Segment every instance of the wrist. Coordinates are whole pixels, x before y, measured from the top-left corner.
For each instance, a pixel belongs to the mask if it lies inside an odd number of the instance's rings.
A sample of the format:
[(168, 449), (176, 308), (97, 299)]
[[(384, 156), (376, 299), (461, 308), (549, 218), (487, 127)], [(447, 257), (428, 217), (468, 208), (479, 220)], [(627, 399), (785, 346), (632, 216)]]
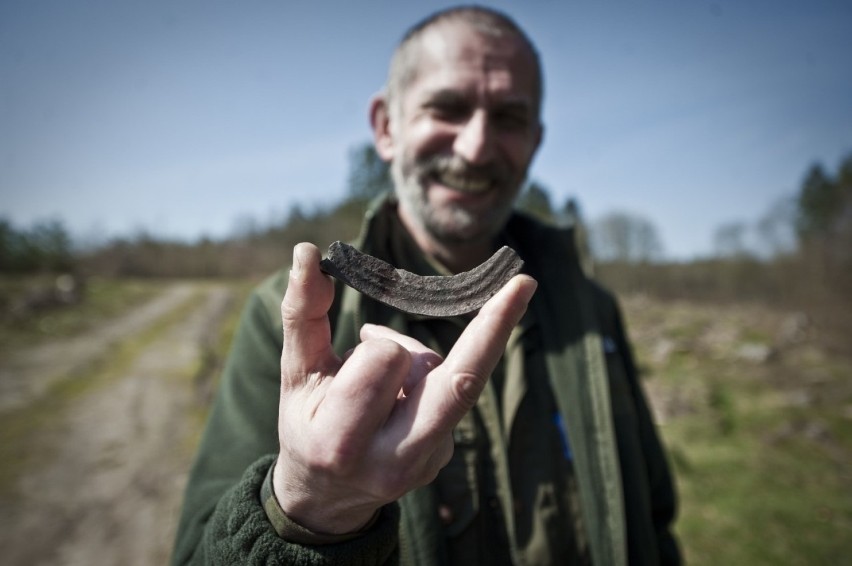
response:
[(272, 465), (268, 479), (272, 501), (289, 522), (306, 532), (321, 538), (333, 538), (336, 543), (340, 537), (350, 538), (360, 535), (374, 525), (380, 513), (381, 506), (368, 505), (344, 506), (344, 501), (338, 497), (326, 501), (305, 489), (293, 486), (291, 480), (284, 471), (287, 467), (281, 465), (280, 456)]

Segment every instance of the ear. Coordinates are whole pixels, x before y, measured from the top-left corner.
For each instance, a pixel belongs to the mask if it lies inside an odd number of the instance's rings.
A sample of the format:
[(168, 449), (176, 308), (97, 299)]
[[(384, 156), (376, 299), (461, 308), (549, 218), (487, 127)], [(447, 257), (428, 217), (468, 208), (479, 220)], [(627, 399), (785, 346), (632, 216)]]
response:
[(373, 96), (370, 102), (369, 117), (374, 139), (374, 144), (378, 155), (385, 161), (391, 161), (394, 156), (394, 150), (393, 137), (391, 133), (390, 116), (390, 110), (388, 101), (384, 93), (380, 93)]

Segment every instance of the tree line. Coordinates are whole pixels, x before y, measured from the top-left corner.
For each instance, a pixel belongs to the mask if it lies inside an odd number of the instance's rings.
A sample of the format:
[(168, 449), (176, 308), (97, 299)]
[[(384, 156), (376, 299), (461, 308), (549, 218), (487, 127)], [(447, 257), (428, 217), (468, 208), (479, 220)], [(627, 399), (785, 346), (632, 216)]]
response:
[[(258, 276), (289, 264), (292, 247), (299, 241), (312, 241), (322, 248), (335, 239), (350, 239), (356, 236), (369, 200), (392, 187), (387, 164), (379, 158), (369, 142), (350, 149), (347, 197), (337, 205), (308, 211), (296, 205), (279, 221), (260, 228), (256, 223), (221, 241), (204, 238), (192, 243), (164, 239), (145, 232), (130, 238), (116, 238), (92, 250), (76, 251), (72, 237), (58, 219), (37, 223), (28, 228), (14, 227), (10, 221), (0, 219), (0, 274), (76, 272), (112, 276), (159, 277), (231, 277)], [(834, 173), (819, 163), (808, 168), (797, 194), (774, 205), (752, 228), (739, 221), (720, 226), (714, 237), (716, 257), (692, 262), (706, 265), (718, 260), (732, 260), (741, 264), (791, 261), (791, 257), (825, 279), (844, 280), (852, 265), (852, 154), (843, 159)], [(580, 248), (586, 253), (589, 266), (596, 265), (601, 274), (624, 271), (625, 265), (677, 269), (665, 261), (665, 249), (654, 224), (642, 216), (624, 211), (614, 211), (592, 220), (584, 219), (578, 202), (573, 197), (554, 205), (548, 189), (539, 181), (529, 181), (518, 200), (518, 208), (545, 221), (575, 227)], [(762, 236), (762, 250), (754, 250), (744, 240), (749, 231)]]
[(0, 273), (17, 274), (23, 273), (46, 272), (59, 273), (73, 269), (77, 259), (73, 250), (72, 238), (60, 220), (50, 220), (37, 222), (28, 228), (17, 228), (8, 220), (0, 218)]

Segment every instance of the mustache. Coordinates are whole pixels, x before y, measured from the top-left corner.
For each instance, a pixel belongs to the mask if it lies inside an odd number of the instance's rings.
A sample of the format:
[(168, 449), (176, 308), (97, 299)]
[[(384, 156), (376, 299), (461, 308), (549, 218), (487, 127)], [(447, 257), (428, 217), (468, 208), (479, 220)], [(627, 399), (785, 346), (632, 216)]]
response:
[(475, 165), (456, 155), (432, 155), (417, 161), (415, 165), (416, 174), (420, 177), (428, 176), (433, 177), (449, 174), (453, 176), (465, 178), (485, 178), (498, 184), (507, 182), (510, 177), (508, 169), (499, 162), (495, 161), (480, 165)]

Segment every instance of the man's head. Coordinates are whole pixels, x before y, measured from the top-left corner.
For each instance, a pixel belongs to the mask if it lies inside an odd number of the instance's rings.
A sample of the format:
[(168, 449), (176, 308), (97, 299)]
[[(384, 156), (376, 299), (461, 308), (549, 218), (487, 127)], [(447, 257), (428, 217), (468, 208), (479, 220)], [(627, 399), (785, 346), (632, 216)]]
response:
[(466, 7), (443, 11), (418, 24), (406, 34), (393, 57), (386, 92), (372, 101), (371, 116), (377, 150), (384, 159), (392, 161), (392, 173), (400, 205), (400, 216), (422, 246), (425, 240), (446, 246), (489, 243), (505, 223), (542, 136), (540, 117), (542, 83), (539, 59), (530, 41), (509, 17), (486, 8)]
[(391, 59), (386, 88), (386, 96), (389, 101), (396, 101), (417, 76), (420, 53), (424, 34), (433, 27), (445, 23), (461, 23), (471, 27), (473, 32), (494, 38), (514, 38), (521, 42), (532, 56), (534, 79), (534, 90), (536, 102), (536, 113), (539, 112), (543, 94), (543, 77), (540, 60), (536, 48), (521, 28), (507, 15), (493, 9), (477, 6), (461, 6), (436, 12), (411, 27), (401, 39)]

